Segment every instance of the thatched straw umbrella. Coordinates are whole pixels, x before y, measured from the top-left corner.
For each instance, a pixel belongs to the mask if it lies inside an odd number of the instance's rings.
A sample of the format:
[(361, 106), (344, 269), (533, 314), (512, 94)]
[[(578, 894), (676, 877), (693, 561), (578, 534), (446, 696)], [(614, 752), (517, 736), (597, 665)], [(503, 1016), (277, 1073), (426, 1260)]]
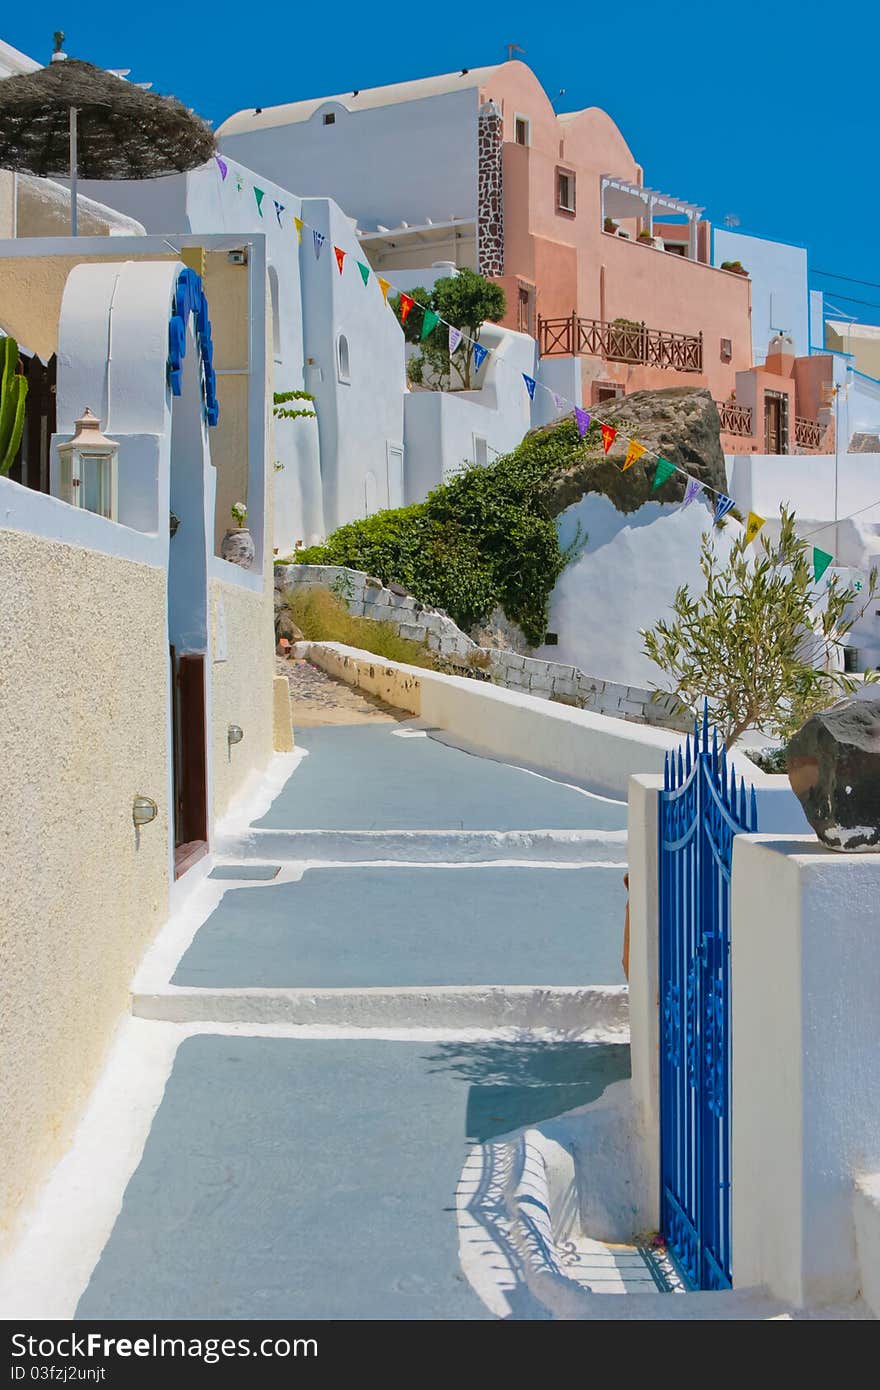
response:
[(151, 93), (117, 75), (57, 51), (64, 36), (59, 34), (51, 64), (32, 73), (11, 77), (0, 82), (0, 168), (40, 176), (69, 177), (71, 186), (71, 232), (77, 235), (77, 179), (146, 179), (197, 168), (215, 153), (215, 136), (205, 122), (175, 99)]

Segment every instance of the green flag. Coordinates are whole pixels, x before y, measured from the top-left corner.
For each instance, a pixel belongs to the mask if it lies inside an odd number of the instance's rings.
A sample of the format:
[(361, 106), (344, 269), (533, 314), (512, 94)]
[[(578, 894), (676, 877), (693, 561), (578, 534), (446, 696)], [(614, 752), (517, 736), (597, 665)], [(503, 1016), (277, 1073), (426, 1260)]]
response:
[(253, 188), (254, 194), (258, 210), (261, 217), (263, 216), (262, 209), (262, 202), (265, 195), (265, 191), (256, 187)]
[(361, 262), (357, 262), (358, 268), (365, 286), (367, 285), (371, 272), (369, 266)]
[(439, 314), (430, 309), (424, 309), (422, 327), (420, 336), (422, 341), (426, 339), (436, 327), (440, 320)]
[(813, 552), (814, 581), (818, 582), (826, 570), (833, 560), (833, 555), (814, 546)]
[(662, 457), (658, 457), (654, 478), (652, 486), (652, 491), (657, 489), (675, 473), (676, 469), (669, 461)]

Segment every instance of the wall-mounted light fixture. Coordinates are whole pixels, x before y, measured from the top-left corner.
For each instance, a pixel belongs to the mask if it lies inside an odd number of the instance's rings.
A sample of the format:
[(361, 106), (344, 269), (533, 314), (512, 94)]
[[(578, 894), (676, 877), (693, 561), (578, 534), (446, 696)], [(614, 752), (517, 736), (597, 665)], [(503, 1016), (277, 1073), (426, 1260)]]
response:
[(228, 744), (231, 746), (240, 743), (243, 739), (244, 733), (241, 727), (235, 724), (229, 724), (227, 733)]
[(86, 407), (81, 418), (75, 422), (76, 432), (70, 440), (58, 445), (59, 471), (59, 491), (62, 499), (72, 505), (86, 509), (113, 520), (117, 518), (117, 483), (119, 444), (102, 433), (99, 419)]
[(156, 801), (145, 795), (136, 795), (133, 802), (132, 813), (133, 824), (137, 827), (148, 824), (157, 818), (158, 808)]

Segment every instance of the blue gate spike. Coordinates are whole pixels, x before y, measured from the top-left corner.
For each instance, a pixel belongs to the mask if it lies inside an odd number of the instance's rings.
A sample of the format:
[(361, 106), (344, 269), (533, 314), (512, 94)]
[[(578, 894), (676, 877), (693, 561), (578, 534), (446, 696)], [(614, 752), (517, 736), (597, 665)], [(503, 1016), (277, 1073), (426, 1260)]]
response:
[(704, 701), (701, 729), (697, 720), (693, 741), (664, 754), (664, 786), (659, 805), (659, 884), (660, 1170), (661, 1229), (681, 1271), (693, 1288), (720, 1289), (731, 1287), (730, 1022), (730, 884), (734, 840), (738, 833), (758, 830), (756, 788), (747, 787), (713, 726), (710, 752), (708, 700)]

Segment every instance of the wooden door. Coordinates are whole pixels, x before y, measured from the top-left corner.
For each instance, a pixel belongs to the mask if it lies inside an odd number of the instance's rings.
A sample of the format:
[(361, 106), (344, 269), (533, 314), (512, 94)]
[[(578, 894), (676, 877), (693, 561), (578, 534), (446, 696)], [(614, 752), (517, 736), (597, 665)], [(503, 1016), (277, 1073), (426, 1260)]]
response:
[(779, 396), (766, 393), (765, 398), (765, 453), (770, 454), (779, 454), (783, 453), (782, 440), (782, 401)]
[(175, 862), (175, 878), (179, 878), (188, 868), (206, 853), (208, 840), (205, 669), (205, 657), (200, 654), (188, 654), (177, 657), (172, 646), (174, 797)]

